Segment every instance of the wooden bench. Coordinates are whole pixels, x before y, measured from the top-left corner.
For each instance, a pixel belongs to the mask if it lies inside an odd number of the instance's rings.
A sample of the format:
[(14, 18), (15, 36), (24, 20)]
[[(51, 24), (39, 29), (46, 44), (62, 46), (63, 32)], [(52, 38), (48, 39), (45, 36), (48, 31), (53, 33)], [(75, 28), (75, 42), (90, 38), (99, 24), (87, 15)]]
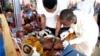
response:
[[(19, 56), (17, 52), (16, 53), (16, 49), (14, 43), (15, 43), (12, 38), (10, 30), (8, 26), (8, 24), (4, 15), (5, 14), (0, 14), (0, 18), (2, 27), (2, 31), (1, 29), (3, 35), (4, 43), (6, 56)], [(20, 56), (23, 56), (22, 52)], [(21, 51), (20, 48), (19, 50)]]

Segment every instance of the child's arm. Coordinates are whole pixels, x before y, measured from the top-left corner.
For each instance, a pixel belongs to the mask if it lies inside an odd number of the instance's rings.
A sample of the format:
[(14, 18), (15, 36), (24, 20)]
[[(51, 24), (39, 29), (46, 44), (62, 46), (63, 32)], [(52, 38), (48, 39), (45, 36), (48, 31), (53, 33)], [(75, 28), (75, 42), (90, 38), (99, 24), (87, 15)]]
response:
[(57, 17), (57, 21), (56, 26), (55, 36), (58, 36), (61, 26), (60, 20), (58, 15)]
[(41, 17), (41, 24), (42, 30), (45, 29), (46, 25), (46, 20), (45, 15), (42, 14), (40, 17)]

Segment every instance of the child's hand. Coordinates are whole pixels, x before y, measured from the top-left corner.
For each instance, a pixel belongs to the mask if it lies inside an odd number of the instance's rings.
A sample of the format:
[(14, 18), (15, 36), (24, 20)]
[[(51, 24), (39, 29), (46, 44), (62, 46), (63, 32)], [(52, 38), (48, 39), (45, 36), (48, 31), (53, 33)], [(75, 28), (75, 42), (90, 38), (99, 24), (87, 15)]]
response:
[(68, 33), (70, 32), (66, 31), (60, 34), (61, 40), (63, 40), (70, 34)]

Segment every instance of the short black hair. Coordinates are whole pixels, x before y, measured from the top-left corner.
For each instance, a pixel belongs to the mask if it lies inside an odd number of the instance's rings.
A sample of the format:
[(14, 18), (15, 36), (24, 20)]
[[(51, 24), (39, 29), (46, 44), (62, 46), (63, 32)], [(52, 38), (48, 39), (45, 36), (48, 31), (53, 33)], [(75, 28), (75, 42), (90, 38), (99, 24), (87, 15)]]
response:
[(73, 10), (69, 9), (65, 9), (61, 11), (60, 15), (60, 19), (63, 20), (72, 20), (75, 15), (74, 16)]
[(42, 0), (43, 2), (43, 6), (49, 9), (55, 8), (54, 7), (56, 4), (57, 6), (57, 0)]

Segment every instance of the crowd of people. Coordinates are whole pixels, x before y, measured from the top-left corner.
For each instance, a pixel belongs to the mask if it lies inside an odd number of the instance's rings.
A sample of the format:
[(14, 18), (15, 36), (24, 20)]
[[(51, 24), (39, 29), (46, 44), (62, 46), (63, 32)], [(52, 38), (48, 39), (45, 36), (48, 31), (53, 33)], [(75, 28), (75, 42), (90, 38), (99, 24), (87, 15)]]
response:
[[(77, 35), (78, 35), (76, 39), (70, 40), (71, 45), (72, 44), (75, 44), (76, 49), (83, 53), (87, 56), (91, 56), (90, 55), (92, 52), (92, 50), (95, 45), (97, 41), (98, 35), (98, 26), (96, 24), (95, 20), (93, 18), (94, 13), (94, 9), (93, 7), (94, 5), (92, 1), (88, 0), (81, 1), (79, 4), (78, 2), (76, 6), (75, 4), (73, 5), (72, 3), (72, 8), (67, 8), (70, 7), (69, 4), (65, 4), (64, 2), (65, 6), (62, 6), (64, 7), (59, 9), (57, 8), (61, 6), (58, 6), (63, 4), (60, 4), (59, 0), (55, 1), (51, 1), (51, 0), (50, 1), (44, 0), (40, 1), (42, 0), (38, 0), (37, 6), (37, 10), (40, 15), (41, 13), (41, 20), (42, 18), (41, 22), (43, 25), (42, 24), (42, 29), (48, 28), (47, 29), (51, 30), (54, 35), (57, 36), (59, 35), (59, 32), (63, 31), (62, 30), (61, 28), (64, 28), (64, 31), (68, 30), (68, 28), (73, 28), (76, 34)], [(91, 33), (93, 35), (90, 35), (90, 31)], [(48, 5), (51, 4), (53, 5)], [(81, 45), (83, 44), (84, 46)], [(56, 11), (55, 9), (56, 7)], [(57, 11), (57, 15), (56, 13)], [(61, 29), (61, 31), (59, 30)], [(91, 41), (90, 39), (91, 37)], [(63, 10), (64, 9), (66, 10)], [(94, 28), (91, 28), (92, 27)], [(94, 32), (91, 32), (92, 31)], [(66, 36), (66, 33), (65, 34)]]
[[(62, 40), (64, 40), (68, 35), (70, 33), (74, 32), (76, 36), (72, 39), (68, 41), (69, 40), (67, 40), (63, 42), (64, 44), (65, 50), (68, 45), (69, 42), (70, 44), (73, 48), (86, 56), (91, 56), (93, 53), (93, 49), (94, 49), (97, 42), (99, 35), (98, 37), (100, 30), (100, 21), (99, 23), (100, 19), (99, 20), (100, 16), (100, 1), (98, 0), (92, 1), (94, 0), (38, 0), (34, 1), (36, 2), (35, 4), (28, 2), (30, 3), (28, 3), (23, 0), (21, 0), (21, 11), (22, 23), (22, 27), (19, 29), (14, 33), (13, 34), (16, 39), (17, 37), (17, 41), (18, 43), (21, 47), (21, 44), (19, 44), (24, 38), (27, 38), (35, 32), (37, 31), (38, 33), (39, 31), (41, 32), (46, 29), (49, 29), (47, 30), (51, 31), (50, 35), (52, 34), (53, 36), (58, 37)], [(12, 3), (8, 4), (6, 0), (5, 2), (5, 7), (4, 5), (2, 9), (1, 8), (1, 13), (3, 10), (3, 14), (4, 12), (6, 18), (11, 31), (12, 31), (12, 29), (16, 27), (15, 19), (14, 14), (14, 7)], [(31, 0), (27, 0), (29, 1)]]

